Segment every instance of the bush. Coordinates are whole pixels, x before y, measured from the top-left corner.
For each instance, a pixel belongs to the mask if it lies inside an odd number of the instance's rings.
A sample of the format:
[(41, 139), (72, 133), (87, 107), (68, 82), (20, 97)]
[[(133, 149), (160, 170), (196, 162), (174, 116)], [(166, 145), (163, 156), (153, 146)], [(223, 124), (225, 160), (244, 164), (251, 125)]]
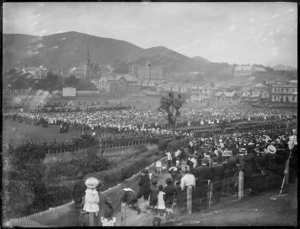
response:
[(90, 175), (93, 176), (103, 181), (103, 185), (102, 190), (106, 190), (107, 188), (112, 187), (123, 181), (125, 179), (127, 179), (139, 172), (140, 172), (140, 170), (146, 167), (157, 160), (161, 158), (160, 152), (156, 150), (154, 151), (149, 151), (143, 154), (138, 155), (136, 158), (127, 160), (118, 165), (118, 167), (115, 167), (111, 169), (94, 174)]
[(169, 142), (167, 146), (167, 150), (173, 152), (181, 148), (181, 147), (185, 147), (186, 145), (185, 141), (183, 140), (177, 140)]
[(52, 182), (56, 182), (58, 178), (62, 176), (66, 176), (72, 179), (75, 178), (76, 174), (79, 172), (83, 173), (85, 176), (85, 174), (107, 170), (111, 164), (109, 160), (107, 158), (103, 157), (99, 157), (94, 153), (90, 151), (87, 156), (82, 159), (73, 159), (70, 161), (65, 161), (53, 162), (55, 163), (49, 165), (46, 175), (46, 180)]
[(45, 201), (45, 182), (44, 184), (45, 168), (46, 168), (43, 162), (46, 156), (46, 152), (40, 145), (34, 144), (28, 142), (19, 146), (11, 152), (11, 166), (10, 179), (8, 183), (5, 183), (4, 188), (7, 192), (5, 198), (7, 210), (8, 214), (12, 214), (14, 218), (15, 216), (21, 214), (27, 214), (27, 211), (30, 206), (35, 207), (39, 205), (44, 205)]
[(70, 186), (61, 187), (63, 186), (48, 186), (47, 189), (47, 198), (48, 202), (47, 203), (48, 207), (54, 207), (65, 204), (67, 202), (71, 201), (72, 199), (72, 193), (73, 189), (72, 185), (68, 185)]
[(33, 203), (35, 196), (34, 192), (33, 191), (28, 185), (21, 181), (12, 180), (6, 185), (4, 185), (3, 202), (3, 221), (9, 220), (11, 218), (17, 218), (21, 216), (22, 216), (22, 210), (27, 208), (27, 207)]
[(158, 150), (163, 151), (165, 151), (168, 145), (173, 139), (169, 138), (171, 139), (159, 139), (158, 142)]

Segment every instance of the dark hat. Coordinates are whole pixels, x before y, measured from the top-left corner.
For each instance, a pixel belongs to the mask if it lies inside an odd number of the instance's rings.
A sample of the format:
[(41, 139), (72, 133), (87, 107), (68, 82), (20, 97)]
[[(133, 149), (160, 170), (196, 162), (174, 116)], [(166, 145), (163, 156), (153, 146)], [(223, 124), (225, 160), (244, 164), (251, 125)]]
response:
[(239, 151), (239, 153), (246, 153), (247, 152), (246, 148), (241, 148)]
[(205, 158), (202, 158), (201, 162), (206, 164), (207, 162), (208, 164), (208, 159), (204, 157)]
[(149, 173), (148, 169), (145, 168), (140, 171), (143, 173), (148, 174)]
[(77, 173), (76, 177), (79, 179), (81, 179), (85, 176), (80, 172), (78, 173)]
[(153, 179), (151, 182), (151, 184), (155, 185), (159, 182), (158, 181), (157, 179)]
[(172, 179), (170, 178), (168, 178), (165, 180), (166, 184), (171, 184), (172, 183)]

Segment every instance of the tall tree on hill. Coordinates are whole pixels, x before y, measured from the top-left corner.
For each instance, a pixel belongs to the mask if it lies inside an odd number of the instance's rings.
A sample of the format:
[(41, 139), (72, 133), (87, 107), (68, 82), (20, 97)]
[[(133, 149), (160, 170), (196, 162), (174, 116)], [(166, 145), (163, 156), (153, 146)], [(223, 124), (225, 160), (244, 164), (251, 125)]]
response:
[(183, 95), (179, 94), (178, 93), (176, 97), (173, 92), (171, 92), (166, 96), (162, 97), (160, 103), (160, 107), (157, 109), (161, 112), (165, 114), (165, 117), (168, 122), (169, 125), (172, 129), (173, 137), (175, 133), (176, 123), (177, 125), (177, 119), (179, 118), (180, 114), (180, 110), (183, 105), (185, 100), (184, 99)]

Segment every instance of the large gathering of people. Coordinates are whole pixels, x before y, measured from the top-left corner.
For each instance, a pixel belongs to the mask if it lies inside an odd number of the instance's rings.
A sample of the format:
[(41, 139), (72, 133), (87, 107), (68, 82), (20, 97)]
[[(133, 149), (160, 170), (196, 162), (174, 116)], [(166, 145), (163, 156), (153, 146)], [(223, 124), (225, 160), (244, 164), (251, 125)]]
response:
[[(168, 147), (165, 151), (167, 162), (165, 166), (159, 160), (156, 164), (156, 168), (152, 171), (143, 168), (138, 184), (139, 189), (137, 193), (129, 187), (124, 187), (120, 195), (120, 205), (127, 207), (139, 214), (144, 210), (146, 214), (152, 214), (152, 226), (159, 226), (164, 221), (174, 220), (175, 215), (185, 213), (187, 209), (187, 196), (188, 188), (192, 190), (192, 212), (200, 212), (221, 201), (223, 196), (236, 194), (238, 187), (238, 175), (241, 170), (244, 174), (244, 187), (254, 194), (258, 192), (268, 185), (272, 185), (276, 180), (280, 180), (286, 172), (286, 160), (290, 158), (289, 180), (294, 183), (297, 173), (297, 144), (296, 133), (297, 125), (295, 121), (297, 114), (296, 110), (261, 108), (248, 110), (243, 108), (211, 108), (203, 109), (183, 108), (174, 133), (177, 140), (182, 142), (180, 146)], [(50, 142), (45, 141), (38, 143), (44, 146), (49, 153), (55, 153), (78, 150), (85, 147), (98, 146), (102, 149), (139, 144), (157, 144), (159, 140), (175, 138), (163, 114), (158, 111), (144, 110), (137, 110), (133, 108), (119, 107), (118, 109), (65, 111), (51, 111), (56, 106), (44, 106), (42, 111), (23, 110), (18, 112), (3, 112), (4, 118), (29, 125), (41, 125), (46, 128), (50, 125), (56, 125), (60, 126), (61, 133), (71, 131), (80, 131), (83, 137), (77, 137), (67, 141), (59, 141), (55, 139)], [(98, 214), (101, 199), (98, 185), (102, 181), (89, 179), (84, 182), (79, 180), (74, 187), (73, 197), (79, 211)], [(98, 220), (98, 225), (114, 225), (116, 222), (111, 205), (111, 200), (107, 199), (109, 203), (108, 208), (93, 220)], [(164, 185), (158, 183), (161, 174), (165, 174), (167, 170), (168, 176)], [(14, 147), (12, 141), (7, 148)], [(146, 210), (139, 207), (146, 204)], [(78, 176), (82, 180), (82, 173)]]

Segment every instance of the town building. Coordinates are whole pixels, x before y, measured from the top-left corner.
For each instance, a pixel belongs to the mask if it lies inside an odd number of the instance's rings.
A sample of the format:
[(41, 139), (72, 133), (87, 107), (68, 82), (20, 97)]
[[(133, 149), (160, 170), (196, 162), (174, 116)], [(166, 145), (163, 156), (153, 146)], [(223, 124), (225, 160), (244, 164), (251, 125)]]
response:
[(79, 64), (80, 65), (69, 70), (69, 76), (73, 76), (77, 78), (83, 78), (88, 80), (95, 79), (95, 78), (98, 79), (102, 76), (102, 71), (99, 65), (96, 63), (91, 62), (90, 51), (89, 53), (89, 49), (87, 46), (87, 52), (86, 56), (85, 61)]
[(250, 77), (257, 76), (255, 77), (263, 76), (267, 73), (266, 72), (265, 68), (261, 67), (262, 66), (252, 65), (240, 65), (236, 67), (234, 71), (234, 77)]
[(298, 88), (297, 85), (273, 85), (272, 87), (271, 98), (271, 102), (292, 103), (297, 103)]
[(218, 103), (227, 103), (231, 104), (232, 103), (236, 103), (238, 100), (239, 99), (235, 91), (231, 92), (216, 92), (215, 95), (215, 101)]
[(144, 66), (139, 65), (135, 64), (130, 66), (129, 69), (130, 76), (131, 75), (138, 77), (136, 78), (142, 81), (147, 80), (151, 80), (155, 82), (160, 82), (165, 80), (166, 79), (164, 67), (162, 66), (156, 65), (158, 66), (152, 65), (150, 61), (146, 61)]
[(98, 80), (94, 80), (92, 81), (100, 92), (135, 92), (140, 91), (141, 84), (140, 83), (135, 77), (128, 74), (117, 74), (119, 75), (111, 76), (113, 75), (107, 76), (103, 76)]
[(48, 72), (47, 68), (43, 67), (44, 66), (36, 67), (29, 67), (25, 66), (27, 67), (22, 68), (22, 72), (24, 73), (28, 73), (29, 75), (28, 74), (27, 78), (36, 79), (41, 79), (46, 77)]

